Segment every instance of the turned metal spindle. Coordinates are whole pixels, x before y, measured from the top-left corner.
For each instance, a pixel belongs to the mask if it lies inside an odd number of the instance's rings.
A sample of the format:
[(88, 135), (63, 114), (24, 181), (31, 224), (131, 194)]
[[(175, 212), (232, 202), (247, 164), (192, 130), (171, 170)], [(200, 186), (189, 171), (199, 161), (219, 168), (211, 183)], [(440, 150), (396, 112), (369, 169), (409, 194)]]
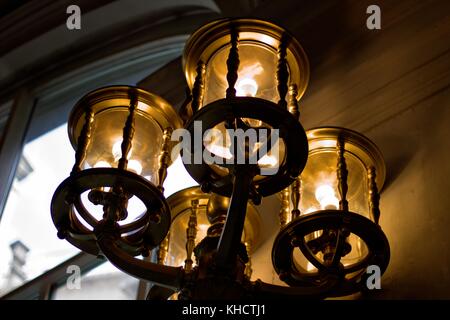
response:
[(292, 221), (299, 217), (301, 212), (300, 213), (299, 206), (301, 194), (301, 181), (300, 177), (297, 177), (291, 185), (290, 187), (291, 189), (291, 199), (293, 207), (291, 214), (291, 221)]
[(157, 263), (160, 264), (164, 265), (168, 252), (169, 245), (170, 239), (170, 233), (167, 234), (167, 235), (161, 243), (160, 243), (157, 254)]
[(194, 113), (198, 111), (201, 107), (203, 103), (203, 102), (205, 87), (206, 64), (204, 62), (200, 61), (199, 61), (197, 65), (196, 73), (197, 71), (197, 73), (192, 90), (192, 101), (191, 105), (192, 113)]
[(158, 180), (158, 188), (162, 193), (164, 190), (163, 184), (167, 176), (167, 168), (169, 167), (170, 159), (170, 149), (171, 137), (173, 130), (170, 126), (164, 130), (163, 135), (163, 143), (160, 155), (158, 161), (159, 159)]
[(132, 140), (134, 135), (135, 129), (135, 118), (138, 102), (137, 96), (134, 94), (130, 94), (130, 103), (129, 112), (123, 131), (123, 139), (121, 145), (121, 158), (119, 159), (118, 168), (123, 170), (127, 170), (128, 160), (128, 154), (131, 149), (132, 145)]
[(344, 155), (345, 147), (345, 143), (343, 138), (339, 137), (337, 140), (337, 152), (338, 156), (337, 171), (338, 189), (340, 197), (339, 205), (339, 209), (344, 211), (348, 211), (348, 203), (347, 198), (348, 186), (347, 182), (348, 176), (348, 172), (346, 162)]
[(249, 242), (245, 242), (245, 245), (248, 257), (248, 261), (245, 266), (245, 270), (244, 273), (250, 280), (253, 271), (252, 268), (252, 264), (250, 254), (251, 250), (251, 246)]
[(286, 95), (288, 91), (288, 83), (289, 75), (287, 61), (287, 41), (285, 37), (283, 37), (280, 42), (277, 53), (278, 60), (277, 71), (276, 76), (277, 74), (277, 88), (279, 95), (279, 99), (278, 104), (282, 109), (287, 109)]
[(92, 106), (89, 106), (85, 113), (85, 122), (78, 138), (77, 145), (77, 149), (75, 155), (75, 163), (72, 169), (71, 174), (73, 174), (82, 170), (82, 164), (86, 156), (87, 151), (91, 138), (92, 130), (94, 119), (94, 112)]
[(235, 85), (237, 81), (238, 77), (238, 71), (240, 60), (239, 62), (238, 44), (239, 38), (237, 30), (233, 27), (230, 34), (231, 38), (231, 45), (227, 61), (226, 60), (227, 68), (227, 77), (228, 87), (226, 91), (226, 98), (232, 98), (236, 96), (236, 92)]
[(379, 224), (380, 213), (379, 204), (380, 197), (376, 181), (376, 169), (372, 166), (367, 169), (368, 179), (369, 204), (369, 212), (371, 217), (376, 224)]
[(193, 99), (191, 91), (188, 86), (185, 91), (186, 98), (185, 99), (179, 110), (179, 114), (183, 122), (183, 124), (185, 124), (191, 119), (193, 115), (193, 111), (192, 104)]
[(289, 187), (287, 187), (280, 192), (281, 198), (281, 206), (279, 214), (280, 226), (280, 228), (282, 228), (287, 224), (290, 211), (289, 204), (290, 206), (290, 194)]
[(186, 247), (187, 257), (185, 261), (185, 271), (188, 272), (192, 271), (193, 262), (192, 257), (195, 246), (195, 241), (197, 233), (197, 216), (199, 208), (199, 202), (197, 199), (191, 201), (191, 213), (189, 218), (188, 225), (186, 232), (186, 236), (187, 240), (186, 243)]
[(297, 99), (298, 95), (298, 89), (296, 84), (291, 84), (289, 87), (289, 95), (288, 108), (289, 112), (293, 115), (295, 119), (299, 120), (300, 116), (300, 112), (298, 103)]

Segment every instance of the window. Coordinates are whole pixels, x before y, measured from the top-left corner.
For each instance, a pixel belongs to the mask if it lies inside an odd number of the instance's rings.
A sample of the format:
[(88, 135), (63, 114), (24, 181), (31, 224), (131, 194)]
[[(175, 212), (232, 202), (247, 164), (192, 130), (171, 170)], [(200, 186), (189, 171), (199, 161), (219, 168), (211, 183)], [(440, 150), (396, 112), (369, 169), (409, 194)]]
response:
[(105, 263), (81, 276), (78, 287), (76, 286), (68, 286), (64, 284), (54, 290), (50, 299), (59, 300), (134, 300), (136, 297), (139, 280), (128, 275), (120, 271), (108, 262)]
[[(68, 140), (66, 122), (70, 111), (76, 101), (89, 91), (102, 86), (117, 84), (134, 85), (180, 55), (187, 35), (174, 31), (173, 35), (163, 39), (158, 36), (128, 42), (128, 37), (122, 38), (123, 51), (118, 52), (114, 46), (105, 51), (104, 46), (96, 49), (103, 52), (94, 59), (86, 59), (87, 63), (80, 66), (79, 61), (72, 64), (64, 60), (55, 61), (54, 69), (61, 70), (60, 74), (42, 75), (43, 82), (34, 79), (42, 79), (37, 76), (22, 89), (24, 97), (13, 102), (19, 106), (27, 104), (24, 108), (28, 112), (25, 118), (23, 111), (16, 112), (15, 122), (11, 122), (10, 102), (7, 109), (0, 105), (0, 137), (3, 125), (9, 119), (10, 125), (4, 133), (11, 133), (12, 138), (8, 150), (0, 155), (5, 155), (7, 159), (0, 159), (0, 177), (7, 176), (12, 185), (3, 188), (1, 194), (7, 195), (7, 200), (0, 219), (0, 298), (4, 296), (15, 299), (46, 299), (51, 296), (56, 299), (110, 299), (109, 293), (114, 294), (117, 299), (136, 299), (138, 280), (119, 271), (109, 263), (81, 252), (66, 241), (58, 239), (50, 214), (51, 199), (56, 188), (69, 175), (74, 162), (74, 152)], [(180, 159), (168, 171), (177, 171), (169, 176), (177, 178), (165, 181), (165, 194), (169, 195), (182, 188), (196, 184), (185, 171)], [(82, 288), (76, 292), (68, 291), (65, 285), (67, 266), (72, 264), (80, 265), (82, 274)], [(112, 281), (120, 288), (123, 284), (124, 291), (102, 293), (102, 284)], [(13, 128), (20, 123), (21, 128)], [(98, 290), (88, 290), (97, 286)], [(13, 181), (11, 174), (15, 171)]]
[[(7, 201), (0, 225), (0, 293), (4, 294), (30, 279), (34, 278), (79, 252), (79, 250), (64, 241), (60, 241), (55, 235), (55, 229), (48, 210), (53, 192), (61, 181), (65, 179), (70, 171), (73, 160), (73, 151), (66, 137), (66, 124), (54, 129), (25, 145)], [(27, 250), (22, 256), (20, 262), (14, 252), (14, 243), (18, 243)]]

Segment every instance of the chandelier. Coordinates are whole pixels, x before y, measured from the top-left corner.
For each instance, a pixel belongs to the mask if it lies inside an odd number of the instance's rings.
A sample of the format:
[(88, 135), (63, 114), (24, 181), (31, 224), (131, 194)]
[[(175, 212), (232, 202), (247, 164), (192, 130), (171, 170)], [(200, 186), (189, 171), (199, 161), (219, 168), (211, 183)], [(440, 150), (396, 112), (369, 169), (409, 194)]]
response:
[[(280, 27), (268, 22), (252, 19), (219, 19), (199, 28), (187, 42), (182, 61), (190, 94), (178, 112), (164, 99), (137, 87), (110, 86), (88, 93), (75, 105), (68, 122), (69, 137), (75, 152), (75, 163), (69, 177), (59, 185), (52, 199), (51, 212), (58, 236), (87, 253), (105, 257), (120, 270), (154, 284), (148, 295), (148, 299), (166, 299), (178, 293), (178, 299), (293, 298), (323, 298), (344, 296), (363, 290), (367, 276), (366, 267), (375, 265), (385, 272), (389, 261), (389, 244), (378, 223), (380, 218), (379, 199), (385, 176), (385, 165), (380, 151), (370, 140), (355, 131), (334, 127), (322, 127), (305, 131), (300, 123), (299, 101), (306, 89), (310, 77), (307, 57), (297, 40)], [(261, 231), (258, 207), (263, 197), (278, 194), (281, 211), (271, 213), (278, 216), (280, 228), (272, 247), (272, 265), (284, 286), (252, 280), (252, 256), (261, 241), (269, 236)], [(167, 168), (180, 156), (187, 171), (200, 186), (181, 190), (166, 199), (163, 194)], [(153, 251), (156, 259), (140, 258), (149, 256)]]

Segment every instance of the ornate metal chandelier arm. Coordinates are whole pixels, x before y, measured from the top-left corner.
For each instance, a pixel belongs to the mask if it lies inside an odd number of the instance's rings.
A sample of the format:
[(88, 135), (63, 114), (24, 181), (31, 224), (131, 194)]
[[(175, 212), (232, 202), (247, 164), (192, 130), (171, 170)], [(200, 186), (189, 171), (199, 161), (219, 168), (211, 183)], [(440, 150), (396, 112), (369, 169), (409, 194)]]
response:
[(216, 263), (218, 267), (223, 267), (232, 264), (238, 253), (239, 245), (241, 241), (248, 200), (249, 200), (249, 192), (255, 172), (247, 165), (237, 165), (235, 168), (233, 189), (230, 201), (230, 205), (227, 212), (227, 218), (219, 242), (217, 250)]
[(264, 299), (297, 299), (301, 298), (310, 299), (322, 299), (328, 297), (328, 293), (334, 289), (339, 283), (338, 278), (333, 276), (328, 276), (325, 280), (321, 285), (312, 287), (288, 287), (270, 284), (264, 282), (260, 280), (258, 280), (253, 283), (254, 297)]
[(345, 244), (348, 234), (347, 235), (348, 232), (342, 229), (342, 228), (338, 230), (337, 241), (335, 251), (330, 262), (330, 265), (335, 268), (338, 268), (341, 261), (341, 258), (345, 255), (344, 252), (345, 247), (344, 249)]
[(127, 254), (117, 247), (116, 241), (112, 235), (100, 234), (98, 237), (98, 246), (105, 257), (115, 266), (124, 272), (141, 279), (153, 282), (161, 286), (174, 290), (178, 290), (181, 286), (184, 274), (182, 267), (173, 267), (161, 265), (142, 260), (137, 259)]

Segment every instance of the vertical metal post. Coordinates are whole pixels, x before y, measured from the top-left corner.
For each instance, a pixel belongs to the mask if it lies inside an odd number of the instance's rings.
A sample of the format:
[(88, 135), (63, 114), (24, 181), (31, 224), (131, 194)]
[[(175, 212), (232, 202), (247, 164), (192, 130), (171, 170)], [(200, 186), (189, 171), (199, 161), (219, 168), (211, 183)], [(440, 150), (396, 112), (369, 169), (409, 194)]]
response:
[(245, 219), (250, 187), (253, 180), (254, 174), (248, 167), (244, 166), (243, 168), (236, 168), (234, 176), (233, 187), (229, 208), (228, 208), (226, 221), (219, 242), (217, 250), (216, 263), (218, 267), (226, 267), (232, 265), (237, 256), (239, 250)]
[(339, 209), (344, 211), (348, 211), (348, 203), (347, 199), (348, 185), (347, 183), (348, 173), (347, 167), (344, 155), (345, 147), (345, 142), (343, 138), (339, 137), (337, 141), (337, 152), (338, 156), (337, 171), (338, 189), (340, 196)]
[(201, 107), (203, 103), (205, 84), (206, 66), (204, 62), (200, 61), (199, 61), (197, 65), (196, 73), (197, 71), (197, 73), (192, 90), (192, 98), (191, 109), (193, 114), (197, 112)]
[(291, 185), (290, 187), (291, 189), (291, 199), (293, 206), (293, 208), (291, 214), (291, 220), (294, 220), (300, 216), (299, 203), (300, 203), (301, 191), (301, 181), (300, 177), (297, 177)]
[(370, 216), (375, 223), (379, 224), (380, 213), (379, 204), (380, 196), (378, 190), (378, 188), (376, 182), (376, 170), (373, 166), (369, 166), (371, 167), (367, 168), (368, 180), (369, 203), (369, 210)]
[(245, 245), (248, 258), (249, 259), (247, 263), (246, 262), (245, 270), (244, 272), (246, 276), (250, 279), (253, 271), (252, 268), (252, 264), (250, 255), (251, 249), (251, 245), (249, 242), (245, 242)]
[(289, 112), (293, 115), (295, 119), (299, 120), (300, 116), (300, 112), (298, 103), (297, 99), (298, 93), (298, 89), (296, 84), (291, 84), (289, 87), (289, 95), (288, 108)]
[(169, 245), (170, 241), (170, 233), (168, 233), (166, 237), (164, 239), (160, 244), (158, 248), (157, 255), (157, 263), (160, 264), (164, 265), (168, 252)]
[(82, 164), (86, 156), (88, 146), (89, 146), (91, 138), (92, 130), (94, 119), (94, 113), (91, 105), (89, 105), (85, 111), (85, 121), (83, 127), (77, 140), (77, 149), (75, 155), (75, 163), (72, 169), (71, 174), (73, 174), (82, 170)]
[(195, 241), (197, 233), (197, 217), (199, 206), (199, 201), (200, 200), (196, 199), (191, 201), (192, 206), (191, 209), (191, 213), (189, 218), (188, 225), (186, 232), (187, 241), (186, 242), (186, 247), (187, 257), (185, 261), (185, 272), (191, 272), (193, 264), (192, 256), (195, 246)]
[(277, 54), (278, 58), (277, 74), (277, 87), (279, 95), (279, 99), (278, 104), (282, 109), (287, 109), (286, 95), (288, 91), (288, 82), (289, 76), (287, 62), (287, 41), (284, 35), (281, 40), (279, 45)]
[(280, 192), (281, 198), (281, 206), (279, 214), (280, 226), (280, 228), (282, 228), (287, 224), (290, 208), (290, 191), (289, 187), (287, 187)]
[(232, 98), (236, 96), (236, 90), (234, 87), (237, 81), (238, 77), (238, 70), (240, 62), (239, 60), (238, 45), (238, 33), (236, 29), (232, 27), (230, 35), (231, 39), (230, 43), (231, 45), (227, 61), (227, 77), (228, 87), (226, 91), (226, 98)]
[(138, 102), (137, 93), (133, 92), (130, 92), (130, 101), (129, 114), (126, 121), (123, 131), (123, 139), (121, 145), (121, 157), (119, 160), (118, 168), (123, 170), (127, 169), (128, 160), (127, 158), (128, 154), (131, 149), (132, 145), (132, 140), (134, 135), (135, 129), (135, 116)]
[(170, 159), (170, 149), (171, 137), (173, 130), (170, 126), (164, 130), (163, 137), (163, 143), (161, 152), (159, 158), (158, 181), (158, 186), (159, 190), (164, 191), (163, 184), (167, 176), (167, 169), (169, 165)]

